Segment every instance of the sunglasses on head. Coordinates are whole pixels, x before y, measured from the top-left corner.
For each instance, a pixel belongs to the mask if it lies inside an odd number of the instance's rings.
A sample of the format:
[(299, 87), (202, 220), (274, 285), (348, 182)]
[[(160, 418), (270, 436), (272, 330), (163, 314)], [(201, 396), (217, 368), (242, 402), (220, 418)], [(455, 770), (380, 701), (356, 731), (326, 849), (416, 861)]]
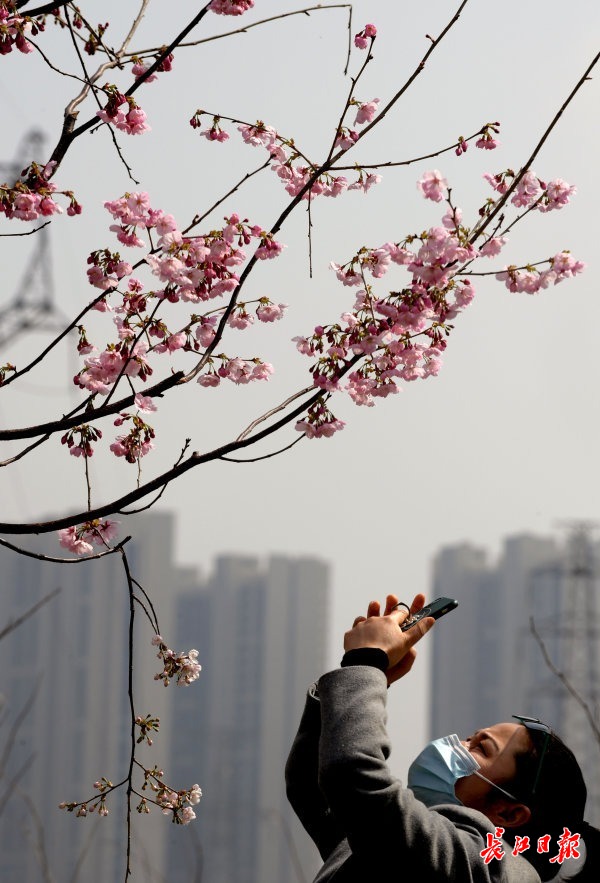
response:
[(544, 743), (540, 755), (536, 773), (530, 795), (532, 798), (535, 794), (539, 781), (544, 761), (548, 748), (552, 734), (552, 728), (538, 719), (524, 715), (511, 715), (529, 730), (545, 733)]

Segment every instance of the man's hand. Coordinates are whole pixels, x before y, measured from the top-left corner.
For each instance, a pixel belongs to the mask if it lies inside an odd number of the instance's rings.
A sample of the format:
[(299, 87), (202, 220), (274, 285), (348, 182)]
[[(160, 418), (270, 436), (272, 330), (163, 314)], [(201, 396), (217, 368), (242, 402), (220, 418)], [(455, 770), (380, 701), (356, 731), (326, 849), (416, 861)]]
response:
[(425, 597), (421, 594), (416, 595), (410, 607), (410, 614), (403, 608), (397, 609), (399, 601), (397, 595), (387, 595), (384, 616), (380, 612), (380, 602), (371, 600), (366, 617), (356, 617), (353, 628), (344, 635), (344, 651), (366, 647), (375, 647), (385, 650), (391, 663), (385, 674), (390, 685), (410, 671), (416, 657), (414, 646), (431, 628), (436, 621), (431, 617), (427, 617), (403, 633), (400, 627), (406, 619), (421, 610), (425, 602)]

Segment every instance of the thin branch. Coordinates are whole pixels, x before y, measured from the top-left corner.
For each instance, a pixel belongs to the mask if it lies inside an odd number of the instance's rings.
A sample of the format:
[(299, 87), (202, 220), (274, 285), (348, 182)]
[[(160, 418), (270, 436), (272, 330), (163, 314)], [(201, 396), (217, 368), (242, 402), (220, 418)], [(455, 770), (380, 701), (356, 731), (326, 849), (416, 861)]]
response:
[[(168, 485), (166, 483), (156, 496), (147, 505), (135, 509), (118, 511), (114, 514), (131, 515), (146, 511), (155, 505), (160, 500)], [(185, 443), (180, 455), (174, 466), (177, 466), (182, 460), (192, 440), (188, 438)]]
[(2, 386), (5, 387), (17, 379), (30, 371), (46, 357), (60, 342), (66, 336), (79, 325), (81, 319), (101, 300), (108, 294), (115, 290), (114, 288), (102, 292), (83, 308), (76, 318), (57, 335), (44, 350), (22, 369), (16, 372), (4, 380)]
[[(30, 712), (34, 704), (41, 685), (41, 677), (38, 677), (37, 681), (26, 700), (22, 708), (16, 717), (9, 731), (0, 759), (0, 778), (4, 775), (5, 769), (17, 737), (22, 725)], [(0, 816), (4, 806), (4, 802), (0, 801)]]
[(544, 661), (549, 670), (557, 677), (580, 706), (583, 710), (596, 739), (600, 745), (600, 729), (589, 705), (584, 699), (571, 682), (564, 672), (558, 669), (551, 659), (543, 639), (537, 630), (533, 616), (530, 616), (529, 622), (530, 626), (530, 631), (537, 642), (543, 655)]
[(26, 612), (16, 619), (9, 622), (0, 632), (0, 641), (10, 633), (15, 630), (38, 611), (42, 607), (60, 593), (61, 588), (57, 587), (32, 606)]
[[(366, 164), (358, 161), (352, 165), (335, 165), (331, 167), (330, 171), (355, 170), (358, 168), (365, 170), (406, 166), (429, 159), (437, 157), (445, 153), (455, 150), (461, 142), (457, 141), (450, 145), (428, 154), (401, 161), (390, 161)], [(468, 137), (461, 140), (464, 142), (469, 142), (481, 134), (481, 129)]]
[[(253, 29), (274, 21), (303, 14), (309, 16), (312, 11), (323, 11), (329, 9), (344, 8), (348, 8), (350, 13), (349, 31), (351, 27), (352, 4), (344, 3), (341, 4), (327, 4), (314, 6), (269, 17), (233, 30), (209, 37), (203, 38), (196, 41), (184, 42), (180, 43), (178, 48), (189, 48), (238, 34), (244, 34)], [(124, 53), (126, 54), (143, 56), (141, 55), (152, 54), (161, 49), (163, 47), (154, 47), (143, 51), (143, 53)]]
[(304, 439), (306, 435), (301, 434), (292, 442), (286, 446), (268, 454), (252, 458), (244, 459), (235, 458), (224, 456), (218, 458), (223, 461), (237, 463), (252, 463), (271, 458), (290, 449)]
[(145, 598), (147, 602), (152, 613), (153, 619), (153, 628), (155, 628), (157, 634), (160, 634), (160, 629), (157, 614), (152, 601), (150, 597), (141, 584), (134, 578), (132, 578), (133, 584), (141, 591)]
[(28, 809), (30, 817), (33, 818), (36, 834), (35, 850), (37, 854), (40, 867), (43, 875), (44, 883), (55, 883), (55, 879), (51, 871), (45, 844), (44, 830), (42, 822), (35, 803), (26, 791), (19, 789), (19, 793), (21, 798), (25, 803)]
[(19, 237), (28, 236), (36, 233), (51, 223), (51, 221), (48, 221), (38, 227), (28, 231), (19, 233), (4, 233), (0, 234), (0, 238), (4, 238)]
[(182, 231), (182, 235), (186, 235), (191, 230), (205, 219), (220, 205), (230, 196), (238, 190), (248, 180), (269, 166), (271, 160), (271, 156), (267, 160), (253, 171), (248, 173), (239, 181), (222, 197), (213, 204), (204, 214), (195, 216), (189, 226)]
[[(71, 563), (81, 563), (86, 561), (95, 560), (120, 551), (125, 544), (131, 540), (131, 536), (128, 536), (117, 545), (101, 552), (92, 555), (75, 558), (62, 558), (44, 555), (40, 553), (35, 553), (16, 546), (3, 539), (0, 539), (0, 545), (25, 556), (39, 560), (54, 563), (68, 564)], [(31, 531), (32, 534), (37, 531)]]
[(130, 756), (127, 780), (127, 800), (126, 823), (127, 838), (125, 883), (131, 875), (131, 844), (132, 822), (132, 797), (133, 785), (132, 780), (136, 749), (136, 727), (133, 691), (133, 664), (134, 642), (134, 627), (135, 611), (133, 582), (126, 553), (121, 549), (122, 561), (126, 576), (129, 600), (128, 658), (128, 693), (130, 713)]
[(241, 441), (245, 438), (261, 423), (283, 410), (296, 399), (314, 390), (313, 385), (302, 389), (293, 394), (280, 404), (267, 412), (256, 419), (237, 437), (236, 441)]

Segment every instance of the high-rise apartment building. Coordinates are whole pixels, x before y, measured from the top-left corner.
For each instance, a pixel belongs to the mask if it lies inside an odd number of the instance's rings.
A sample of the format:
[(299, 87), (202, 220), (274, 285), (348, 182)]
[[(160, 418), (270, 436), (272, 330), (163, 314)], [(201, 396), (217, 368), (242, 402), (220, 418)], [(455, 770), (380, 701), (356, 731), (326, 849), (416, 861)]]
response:
[(264, 883), (299, 883), (310, 880), (319, 863), (315, 849), (293, 815), (285, 798), (284, 765), (299, 720), (307, 686), (324, 671), (328, 574), (325, 564), (309, 558), (271, 557), (264, 567), (253, 557), (231, 555), (218, 558), (215, 571), (200, 592), (194, 589), (178, 598), (178, 647), (197, 646), (203, 666), (196, 699), (190, 691), (177, 697), (175, 715), (179, 739), (172, 740), (175, 750), (170, 765), (180, 781), (192, 784), (199, 781), (204, 793), (193, 835), (183, 842), (176, 829), (171, 836), (170, 880), (174, 883)]
[(507, 539), (497, 565), (489, 564), (485, 552), (467, 544), (441, 549), (435, 560), (431, 597), (447, 596), (459, 599), (459, 608), (441, 621), (432, 634), (433, 654), (431, 673), (431, 738), (452, 732), (465, 736), (477, 728), (522, 713), (548, 722), (575, 752), (586, 778), (589, 793), (586, 817), (592, 822), (600, 823), (600, 776), (597, 761), (599, 746), (583, 709), (544, 659), (540, 639), (554, 668), (564, 674), (598, 720), (600, 689), (599, 641), (600, 637), (600, 553), (585, 526), (575, 526), (564, 546), (552, 540), (523, 534)]

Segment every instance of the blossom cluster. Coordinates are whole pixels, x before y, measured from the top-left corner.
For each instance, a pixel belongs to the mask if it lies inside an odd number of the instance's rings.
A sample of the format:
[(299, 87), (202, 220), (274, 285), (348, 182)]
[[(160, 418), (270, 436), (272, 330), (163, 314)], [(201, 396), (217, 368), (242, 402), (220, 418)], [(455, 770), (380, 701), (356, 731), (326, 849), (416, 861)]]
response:
[(134, 97), (122, 94), (114, 85), (105, 85), (104, 90), (108, 97), (107, 106), (97, 111), (97, 115), (103, 122), (111, 124), (121, 131), (133, 135), (142, 134), (151, 130), (146, 121), (146, 114), (137, 104)]
[(33, 52), (33, 47), (27, 38), (26, 34), (36, 35), (39, 28), (28, 16), (18, 14), (16, 4), (10, 0), (0, 0), (0, 55), (10, 54), (15, 46), (21, 53), (26, 54)]
[(254, 6), (254, 0), (212, 0), (207, 9), (217, 14), (236, 16), (241, 15)]
[[(157, 311), (160, 306), (179, 303), (200, 304), (233, 294), (239, 283), (236, 269), (248, 259), (244, 247), (256, 243), (254, 257), (259, 260), (270, 260), (280, 255), (284, 246), (269, 233), (235, 214), (226, 217), (224, 226), (203, 236), (183, 236), (172, 215), (152, 208), (147, 193), (126, 193), (122, 198), (104, 203), (115, 222), (110, 228), (123, 246), (133, 248), (146, 246), (142, 235), (156, 234), (159, 238), (144, 260), (161, 287), (146, 293), (141, 280), (132, 277), (133, 267), (118, 253), (105, 249), (92, 252), (88, 259), (88, 280), (92, 286), (110, 295), (127, 276), (127, 288), (114, 311), (106, 298), (96, 299), (95, 310), (113, 311), (118, 340), (98, 353), (88, 339), (84, 326), (79, 326), (78, 352), (84, 357), (84, 365), (74, 378), (76, 386), (106, 396), (120, 375), (144, 381), (154, 373), (149, 356), (178, 351), (197, 352), (214, 344), (219, 330), (219, 322), (225, 318), (228, 327), (240, 330), (250, 327), (255, 319), (268, 325), (282, 318), (287, 305), (275, 302), (264, 295), (253, 301), (212, 308), (202, 313), (193, 312), (179, 330), (171, 330)], [(273, 370), (272, 366), (258, 358), (244, 359), (221, 354), (207, 359), (207, 370), (197, 380), (203, 386), (217, 386), (223, 378), (239, 384), (268, 379)], [(111, 448), (116, 455), (134, 463), (151, 448), (153, 435), (139, 418), (124, 413), (114, 422), (120, 426), (127, 419), (134, 424), (127, 441), (121, 436)], [(215, 358), (221, 363), (215, 368)]]
[(59, 542), (61, 546), (79, 555), (86, 555), (93, 552), (93, 546), (107, 547), (109, 541), (116, 537), (118, 530), (118, 522), (98, 519), (94, 519), (77, 526), (69, 527), (58, 531)]
[(62, 436), (61, 443), (67, 446), (69, 452), (72, 456), (90, 458), (93, 454), (92, 442), (95, 442), (102, 438), (102, 431), (87, 424), (74, 427)]
[(178, 653), (168, 648), (161, 636), (157, 634), (152, 638), (152, 645), (159, 647), (157, 657), (163, 661), (163, 671), (155, 674), (154, 679), (163, 681), (164, 687), (168, 686), (171, 679), (175, 678), (178, 686), (187, 686), (194, 682), (200, 676), (201, 666), (197, 661), (199, 653), (195, 648), (186, 653), (182, 652)]
[[(244, 143), (254, 147), (261, 147), (267, 150), (272, 160), (270, 166), (281, 181), (287, 193), (294, 198), (309, 184), (318, 167), (310, 163), (295, 147), (293, 141), (281, 137), (274, 128), (259, 120), (254, 124), (242, 124), (237, 127)], [(346, 176), (323, 172), (304, 193), (302, 199), (307, 200), (319, 196), (336, 198), (346, 191), (358, 190), (365, 193), (375, 184), (381, 182), (381, 176), (375, 173), (366, 173), (357, 166), (357, 179), (351, 183)], [(213, 115), (210, 127), (201, 130), (204, 111), (198, 110), (190, 120), (190, 125), (209, 140), (223, 142), (229, 138), (228, 134), (221, 126), (221, 117)], [(375, 115), (380, 99), (374, 98), (367, 102), (353, 101), (357, 108), (355, 124), (370, 122)], [(336, 136), (336, 146), (346, 149), (352, 146), (358, 138), (358, 132), (342, 126)]]
[[(327, 326), (317, 325), (311, 336), (294, 338), (298, 352), (315, 359), (311, 369), (314, 386), (324, 394), (309, 410), (307, 417), (296, 424), (296, 429), (310, 438), (329, 437), (345, 425), (334, 417), (326, 401), (336, 391), (345, 390), (357, 405), (374, 406), (375, 400), (399, 392), (398, 383), (438, 375), (454, 319), (469, 305), (476, 293), (469, 268), (474, 260), (498, 256), (508, 240), (498, 229), (479, 244), (475, 244), (482, 234), (463, 225), (461, 210), (449, 201), (447, 181), (438, 170), (426, 171), (417, 183), (424, 197), (435, 202), (447, 200), (448, 206), (439, 224), (420, 234), (412, 234), (399, 242), (387, 242), (376, 248), (363, 247), (345, 264), (330, 264), (342, 286), (357, 289), (353, 308), (342, 314), (340, 322)], [(537, 265), (509, 266), (494, 274), (511, 291), (535, 292), (582, 272), (584, 264), (563, 251)], [(559, 178), (547, 185), (530, 173), (515, 191), (514, 206), (562, 207), (576, 189)], [(382, 278), (394, 264), (403, 268), (407, 276), (402, 287), (383, 296), (376, 293), (373, 280)]]
[(364, 29), (356, 34), (354, 38), (354, 45), (359, 49), (366, 49), (369, 44), (369, 39), (375, 39), (377, 32), (376, 26), (372, 24), (367, 24)]
[(56, 165), (55, 161), (51, 162), (42, 167), (33, 161), (21, 174), (21, 178), (12, 186), (5, 183), (0, 185), (0, 214), (4, 214), (9, 219), (17, 219), (27, 221), (32, 221), (42, 217), (49, 217), (63, 212), (62, 208), (55, 200), (55, 194), (60, 193), (68, 199), (67, 215), (74, 216), (81, 213), (82, 208), (71, 191), (58, 191), (57, 186), (49, 180)]
[[(144, 782), (142, 786), (143, 791), (151, 790), (155, 796), (151, 801), (161, 809), (164, 815), (172, 815), (172, 823), (186, 825), (197, 817), (192, 808), (198, 804), (203, 796), (199, 784), (194, 784), (191, 788), (175, 791), (163, 782), (163, 771), (154, 766), (153, 770), (144, 770)], [(150, 799), (143, 796), (137, 807), (138, 813), (149, 813), (148, 803)]]
[(95, 782), (93, 787), (100, 792), (99, 798), (95, 797), (88, 801), (78, 803), (62, 801), (59, 805), (59, 809), (65, 809), (69, 812), (74, 812), (77, 817), (84, 818), (88, 815), (97, 811), (98, 816), (105, 817), (110, 813), (106, 805), (106, 797), (108, 792), (112, 791), (115, 787), (111, 781), (104, 777)]

